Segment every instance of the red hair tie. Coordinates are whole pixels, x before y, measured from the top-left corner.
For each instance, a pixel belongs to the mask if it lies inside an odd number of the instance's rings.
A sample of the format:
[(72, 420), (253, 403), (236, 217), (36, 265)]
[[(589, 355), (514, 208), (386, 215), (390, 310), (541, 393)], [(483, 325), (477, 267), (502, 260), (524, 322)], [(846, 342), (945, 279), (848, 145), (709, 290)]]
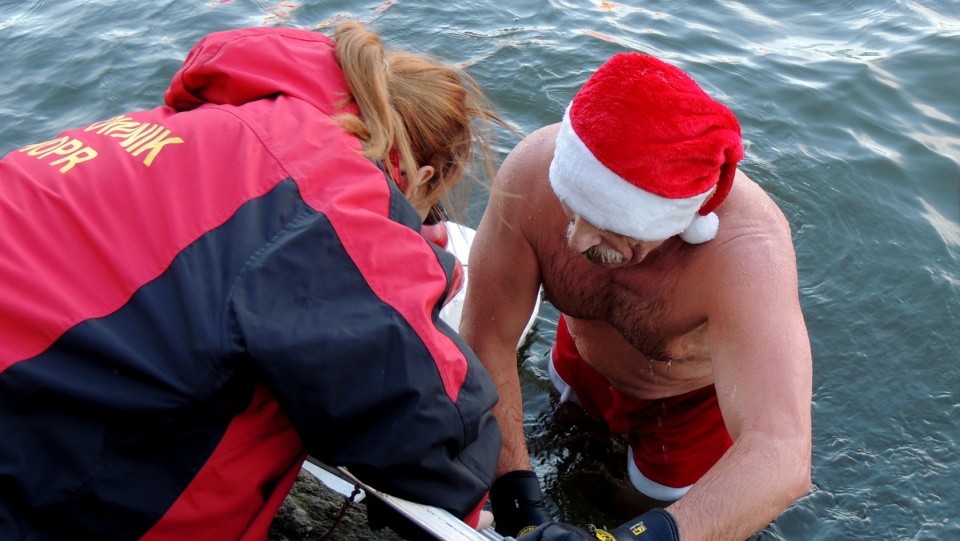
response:
[(397, 149), (393, 148), (389, 154), (389, 160), (392, 171), (392, 176), (395, 183), (402, 192), (404, 188), (401, 169), (400, 168), (400, 155)]

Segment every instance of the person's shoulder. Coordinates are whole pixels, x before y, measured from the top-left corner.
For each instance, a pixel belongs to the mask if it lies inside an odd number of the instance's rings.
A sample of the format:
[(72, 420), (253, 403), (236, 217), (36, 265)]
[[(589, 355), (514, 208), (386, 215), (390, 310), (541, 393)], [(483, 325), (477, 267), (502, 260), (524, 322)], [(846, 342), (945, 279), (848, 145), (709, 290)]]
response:
[(774, 253), (785, 255), (793, 252), (793, 245), (791, 229), (787, 219), (775, 200), (761, 185), (750, 178), (742, 171), (738, 170), (730, 194), (717, 211), (720, 218), (720, 232), (715, 242), (708, 243), (715, 249), (710, 251), (723, 258), (722, 265), (728, 265), (727, 258), (736, 258), (769, 257)]
[(549, 140), (551, 148), (555, 142), (557, 134), (561, 125), (560, 123), (553, 123), (555, 124), (550, 124), (537, 129), (523, 139), (526, 141), (535, 141), (540, 142)]
[(522, 139), (508, 155), (501, 166), (498, 179), (501, 183), (524, 184), (546, 178), (555, 147), (556, 135), (560, 124), (554, 124), (537, 129)]
[[(730, 195), (716, 211), (719, 217), (719, 229), (717, 238), (692, 248), (694, 255), (683, 275), (690, 297), (720, 314), (737, 304), (767, 302), (773, 292), (796, 291), (797, 267), (795, 248), (790, 223), (776, 201), (776, 194), (766, 192), (761, 182), (756, 182), (738, 170)], [(719, 283), (726, 284), (721, 289), (715, 286)]]
[(509, 157), (521, 157), (526, 160), (536, 158), (541, 160), (545, 159), (548, 161), (552, 159), (556, 141), (559, 124), (554, 124), (542, 127), (534, 131), (522, 139), (514, 148)]
[(748, 221), (773, 222), (781, 226), (786, 226), (786, 219), (778, 204), (762, 186), (752, 179), (743, 171), (738, 169), (736, 174), (730, 199), (738, 214)]

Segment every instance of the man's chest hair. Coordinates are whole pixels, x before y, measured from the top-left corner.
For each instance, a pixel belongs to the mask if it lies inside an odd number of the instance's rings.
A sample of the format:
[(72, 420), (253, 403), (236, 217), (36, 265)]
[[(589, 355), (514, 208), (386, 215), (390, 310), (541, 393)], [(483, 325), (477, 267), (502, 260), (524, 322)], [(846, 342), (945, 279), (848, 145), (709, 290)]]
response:
[(651, 359), (669, 361), (677, 354), (675, 342), (704, 323), (683, 313), (686, 302), (678, 302), (683, 292), (682, 274), (676, 267), (677, 261), (666, 259), (646, 265), (614, 270), (600, 268), (564, 246), (552, 253), (542, 255), (541, 269), (545, 300), (551, 302), (560, 312), (575, 318), (603, 323), (619, 333), (628, 343)]

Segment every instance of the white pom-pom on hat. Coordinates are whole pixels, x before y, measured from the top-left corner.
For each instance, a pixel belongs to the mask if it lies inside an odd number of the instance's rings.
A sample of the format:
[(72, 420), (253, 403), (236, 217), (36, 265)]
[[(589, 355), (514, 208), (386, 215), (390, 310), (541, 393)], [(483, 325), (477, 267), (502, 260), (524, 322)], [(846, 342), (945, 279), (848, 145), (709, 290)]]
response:
[(719, 218), (713, 211), (703, 216), (698, 214), (690, 225), (680, 233), (680, 238), (690, 244), (701, 244), (713, 239), (717, 234), (719, 226)]

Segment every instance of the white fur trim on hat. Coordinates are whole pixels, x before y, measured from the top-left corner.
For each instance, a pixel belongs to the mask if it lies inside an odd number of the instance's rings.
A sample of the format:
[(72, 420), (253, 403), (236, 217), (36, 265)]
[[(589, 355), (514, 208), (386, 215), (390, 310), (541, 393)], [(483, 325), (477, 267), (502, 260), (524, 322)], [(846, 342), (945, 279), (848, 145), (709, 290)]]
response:
[(699, 210), (714, 188), (693, 197), (676, 199), (665, 198), (646, 191), (623, 179), (600, 162), (577, 135), (571, 125), (568, 106), (558, 133), (555, 152), (549, 171), (549, 179), (556, 196), (573, 211), (596, 227), (639, 240), (648, 241), (664, 240), (685, 231), (696, 221), (698, 230), (690, 235), (691, 240), (683, 239), (692, 243), (706, 242), (716, 236), (718, 221), (712, 212), (713, 220), (705, 216), (706, 220), (697, 219)]

